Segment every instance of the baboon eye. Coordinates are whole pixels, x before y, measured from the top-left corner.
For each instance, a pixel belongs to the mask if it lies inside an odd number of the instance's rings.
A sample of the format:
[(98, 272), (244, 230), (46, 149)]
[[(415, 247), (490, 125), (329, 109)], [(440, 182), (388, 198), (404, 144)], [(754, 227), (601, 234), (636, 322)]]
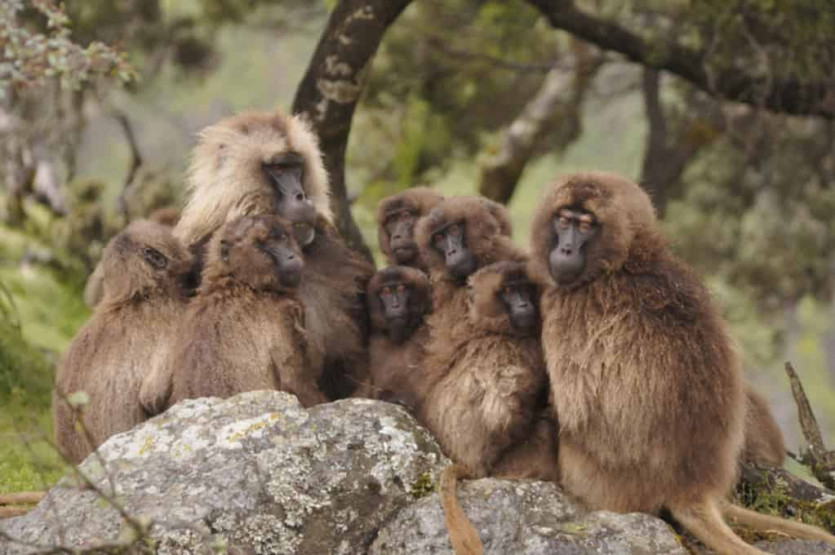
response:
[(582, 220), (579, 222), (578, 229), (583, 233), (587, 233), (591, 231), (593, 225), (592, 223), (587, 221)]
[(403, 284), (399, 284), (396, 289), (398, 293), (402, 293), (401, 294), (405, 292), (405, 287)]
[(444, 235), (442, 233), (438, 233), (434, 235), (434, 241), (437, 245), (438, 244), (442, 243), (444, 239)]
[(458, 236), (460, 232), (460, 227), (458, 224), (454, 224), (449, 227), (449, 233), (454, 236)]
[(168, 259), (156, 249), (149, 247), (143, 248), (143, 255), (146, 260), (150, 264), (157, 269), (162, 269), (166, 267), (168, 263)]
[(381, 291), (381, 295), (388, 296), (391, 294), (391, 288), (387, 286), (384, 286)]
[(571, 219), (565, 216), (561, 215), (560, 214), (558, 222), (561, 229), (566, 229), (569, 227), (571, 223)]

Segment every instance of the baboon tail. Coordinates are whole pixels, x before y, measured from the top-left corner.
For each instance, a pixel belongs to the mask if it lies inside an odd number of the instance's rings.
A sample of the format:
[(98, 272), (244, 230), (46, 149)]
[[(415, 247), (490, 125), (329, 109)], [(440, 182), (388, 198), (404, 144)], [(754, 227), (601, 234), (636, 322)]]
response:
[(726, 517), (746, 526), (750, 527), (762, 532), (769, 531), (776, 531), (794, 538), (817, 540), (835, 544), (835, 536), (820, 528), (802, 523), (773, 516), (766, 515), (728, 503), (723, 510)]
[(441, 476), (440, 492), (441, 500), (445, 515), (446, 524), (451, 543), (456, 555), (483, 555), (484, 548), (480, 538), (478, 532), (460, 505), (456, 495), (456, 488), (458, 477), (463, 474), (463, 469), (458, 465), (453, 464), (444, 469)]
[(733, 532), (724, 521), (715, 500), (710, 499), (703, 502), (686, 505), (669, 507), (672, 516), (709, 548), (725, 555), (765, 555), (763, 552), (746, 543)]

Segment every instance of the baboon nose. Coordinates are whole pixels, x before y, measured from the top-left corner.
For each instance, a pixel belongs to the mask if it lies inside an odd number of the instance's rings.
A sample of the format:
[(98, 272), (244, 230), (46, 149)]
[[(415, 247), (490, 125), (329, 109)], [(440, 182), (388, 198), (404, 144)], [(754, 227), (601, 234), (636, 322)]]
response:
[(300, 202), (305, 200), (305, 194), (302, 192), (298, 192), (296, 195), (296, 200)]
[(571, 255), (573, 251), (572, 247), (568, 246), (566, 246), (561, 248), (561, 252), (566, 255)]

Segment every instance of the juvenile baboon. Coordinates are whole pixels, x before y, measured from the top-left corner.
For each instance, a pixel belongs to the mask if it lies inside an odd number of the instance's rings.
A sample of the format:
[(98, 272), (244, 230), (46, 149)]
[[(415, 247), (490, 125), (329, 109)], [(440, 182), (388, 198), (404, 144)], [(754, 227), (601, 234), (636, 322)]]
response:
[[(98, 264), (94, 270), (90, 275), (85, 285), (83, 296), (85, 303), (90, 307), (95, 307), (101, 300), (103, 293), (101, 264)], [(152, 222), (168, 227), (174, 227), (179, 219), (179, 210), (172, 208), (160, 208), (150, 213), (147, 219)]]
[(428, 339), (428, 331), (424, 323), (424, 316), (431, 311), (431, 290), (428, 277), (420, 270), (404, 266), (391, 266), (376, 273), (369, 282), (367, 298), (372, 329), (370, 340), (370, 386), (367, 390), (370, 397), (377, 399), (402, 402), (415, 411), (419, 402), (427, 395), (426, 384), (422, 370), (425, 345)]
[(741, 460), (747, 463), (782, 467), (786, 452), (783, 435), (769, 407), (767, 400), (747, 383), (745, 387), (746, 401), (744, 443)]
[(322, 361), (322, 388), (331, 399), (349, 395), (358, 383), (364, 382), (367, 371), (367, 325), (364, 294), (374, 267), (344, 244), (333, 224), (329, 203), (329, 184), (316, 138), (305, 121), (299, 116), (287, 116), (280, 112), (247, 112), (224, 120), (205, 129), (194, 151), (188, 182), (188, 200), (175, 232), (198, 255), (211, 235), (224, 223), (243, 215), (278, 214), (292, 223), (305, 260), (300, 296), (305, 308), (305, 320), (313, 359)]
[(277, 215), (241, 216), (220, 229), (210, 243), (200, 289), (191, 303), (171, 350), (170, 363), (166, 370), (156, 373), (143, 385), (141, 396), (143, 405), (149, 413), (155, 414), (184, 399), (213, 396), (225, 398), (246, 391), (273, 389), (294, 393), (304, 407), (328, 401), (316, 386), (319, 367), (311, 367), (305, 335), (303, 307), (298, 299), (298, 290), (303, 271), (302, 257), (290, 224)]
[(544, 457), (554, 464), (539, 479), (554, 476), (556, 465), (556, 447), (552, 453), (536, 453), (543, 445), (527, 444), (527, 440), (552, 439), (555, 428), (544, 429), (536, 423), (547, 398), (547, 379), (539, 340), (538, 289), (527, 275), (524, 262), (505, 261), (486, 266), (469, 277), (467, 309), (443, 334), (434, 335), (425, 363), (425, 374), (433, 385), (420, 410), (420, 419), (438, 440), (445, 452), (456, 464), (445, 471), (442, 480), (442, 498), (452, 543), (459, 552), (467, 545), (480, 543), (478, 536), (463, 514), (455, 497), (455, 482), (458, 476), (476, 478), (497, 474), (496, 464), (507, 454), (508, 458), (498, 473), (506, 477), (527, 477), (539, 468), (538, 462)]
[(525, 437), (531, 429), (537, 414), (543, 408), (546, 389), (546, 375), (538, 336), (539, 326), (537, 288), (526, 275), (524, 262), (499, 262), (481, 269), (470, 277), (468, 309), (443, 336), (436, 337), (425, 362), (426, 373), (437, 378), (421, 410), (421, 418), (438, 439), (447, 454), (472, 477), (486, 476), (507, 447)]
[(414, 267), (428, 272), (427, 264), (421, 258), (414, 231), (417, 220), (427, 214), (444, 199), (443, 195), (429, 187), (422, 186), (411, 188), (398, 194), (387, 197), (379, 203), (377, 214), (379, 246), (389, 264)]
[(589, 173), (570, 176), (549, 189), (533, 219), (531, 267), (539, 282), (548, 284), (542, 298), (542, 341), (560, 427), (559, 464), (561, 485), (593, 509), (655, 513), (664, 508), (709, 547), (723, 553), (761, 553), (738, 538), (723, 520), (723, 515), (756, 528), (781, 530), (791, 535), (833, 542), (834, 538), (822, 530), (799, 523), (762, 515), (724, 501), (734, 482), (743, 439), (745, 397), (739, 364), (721, 318), (695, 273), (671, 254), (657, 225), (650, 199), (636, 184), (611, 174)]
[(429, 269), (433, 292), (433, 305), (436, 309), (433, 318), (437, 323), (439, 314), (459, 316), (465, 308), (466, 296), (465, 287), (467, 278), (478, 269), (494, 262), (506, 260), (524, 260), (524, 254), (514, 246), (511, 240), (512, 227), (506, 209), (497, 203), (481, 197), (464, 196), (448, 198), (432, 209), (428, 215), (419, 220), (415, 234), (421, 254)]
[[(109, 242), (100, 264), (102, 275), (103, 297), (90, 320), (77, 335), (58, 370), (53, 397), (53, 413), (56, 443), (69, 459), (77, 463), (113, 434), (125, 431), (146, 419), (139, 398), (141, 383), (146, 376), (165, 363), (167, 346), (187, 305), (181, 283), (191, 266), (191, 259), (186, 250), (173, 236), (168, 228), (148, 221), (135, 221)], [(90, 403), (82, 409), (84, 426), (93, 440), (92, 445), (87, 441), (85, 434), (76, 429), (72, 411), (65, 401), (66, 396), (77, 391), (86, 391)]]

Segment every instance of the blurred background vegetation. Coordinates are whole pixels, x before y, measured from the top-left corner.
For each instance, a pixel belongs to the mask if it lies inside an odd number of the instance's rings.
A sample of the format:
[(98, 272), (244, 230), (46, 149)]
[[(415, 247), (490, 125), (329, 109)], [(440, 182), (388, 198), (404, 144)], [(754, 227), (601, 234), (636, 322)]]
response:
[[(416, 184), (432, 184), (448, 195), (483, 193), (508, 204), (519, 245), (527, 246), (530, 217), (543, 187), (565, 172), (592, 169), (615, 171), (640, 181), (650, 191), (676, 251), (702, 273), (722, 307), (744, 358), (747, 377), (769, 397), (791, 449), (800, 449), (802, 438), (782, 362), (791, 359), (801, 376), (830, 448), (835, 444), (835, 124), (835, 7), (830, 0), (507, 0), (398, 0), (372, 65), (356, 68), (357, 101), (344, 161), (345, 204), (370, 250), (378, 257), (374, 211), (380, 198)], [(61, 474), (61, 463), (50, 447), (50, 386), (55, 365), (89, 312), (82, 299), (83, 286), (105, 243), (129, 220), (181, 202), (184, 169), (199, 129), (241, 109), (290, 109), (330, 17), (380, 0), (65, 0), (65, 13), (46, 0), (10, 0), (0, 11), (0, 221), (0, 492), (44, 488)]]

